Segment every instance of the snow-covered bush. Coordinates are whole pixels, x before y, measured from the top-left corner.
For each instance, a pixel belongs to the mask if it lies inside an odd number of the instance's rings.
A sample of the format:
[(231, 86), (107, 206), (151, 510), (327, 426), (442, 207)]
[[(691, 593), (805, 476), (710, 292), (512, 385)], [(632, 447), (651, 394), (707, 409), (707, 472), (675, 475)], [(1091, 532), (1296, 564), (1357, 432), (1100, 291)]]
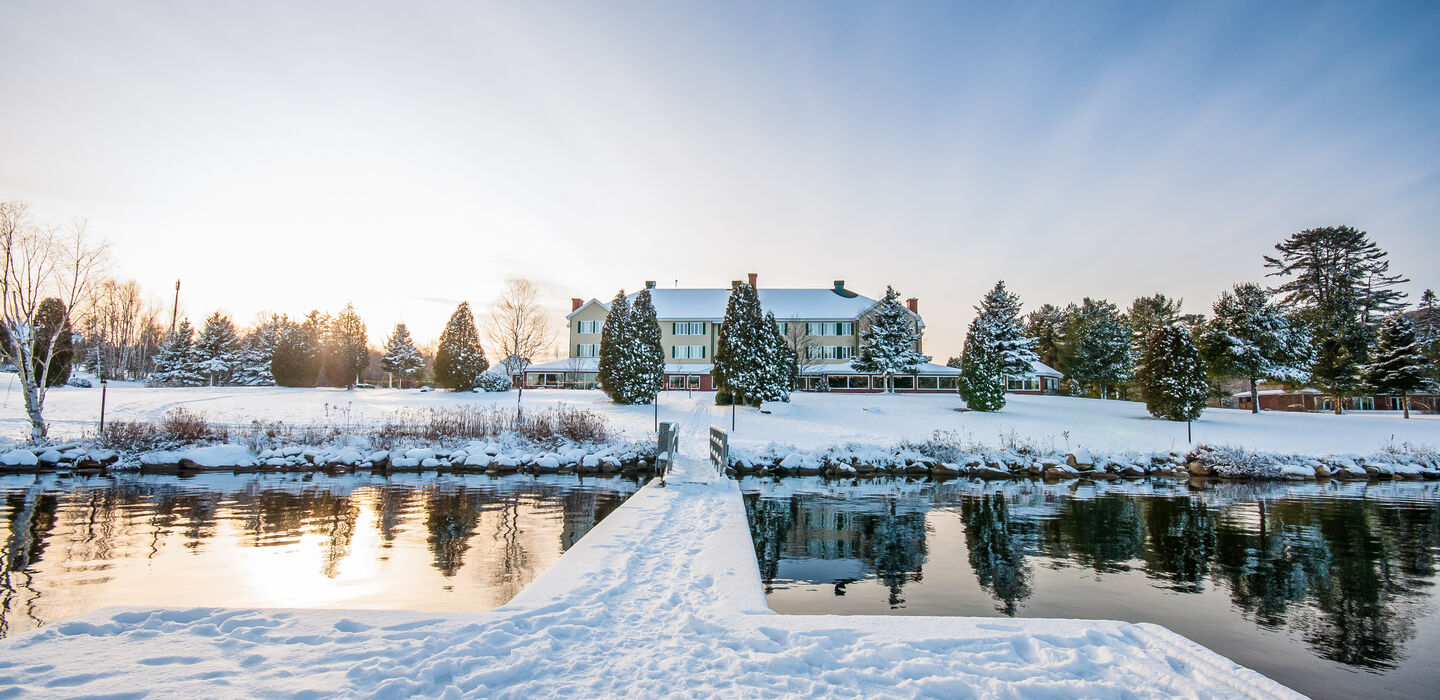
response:
[(77, 388), (92, 388), (93, 385), (89, 379), (77, 377), (69, 379), (66, 383), (69, 386)]
[(488, 392), (505, 392), (513, 389), (513, 383), (509, 376), (501, 372), (490, 370), (481, 373), (476, 383), (476, 389)]

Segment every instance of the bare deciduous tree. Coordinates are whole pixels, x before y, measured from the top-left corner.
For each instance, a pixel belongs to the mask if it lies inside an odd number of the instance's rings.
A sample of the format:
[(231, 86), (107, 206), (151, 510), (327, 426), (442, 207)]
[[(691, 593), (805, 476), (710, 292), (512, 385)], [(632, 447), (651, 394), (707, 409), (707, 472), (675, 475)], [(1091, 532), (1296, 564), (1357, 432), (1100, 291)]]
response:
[(552, 332), (544, 311), (537, 301), (538, 293), (534, 282), (519, 278), (509, 278), (503, 291), (492, 305), (485, 329), (487, 340), (503, 359), (499, 361), (509, 375), (520, 374), (522, 378), (519, 389), (523, 396), (523, 372), (533, 359), (549, 350), (552, 344)]
[(782, 320), (784, 325), (782, 337), (794, 352), (797, 358), (797, 367), (802, 389), (808, 377), (819, 376), (814, 373), (825, 364), (819, 353), (811, 348), (817, 348), (816, 337), (809, 334), (807, 324), (797, 319)]
[[(0, 357), (15, 366), (31, 427), (31, 441), (40, 441), (48, 433), (43, 411), (48, 375), (59, 335), (70, 327), (70, 319), (86, 313), (107, 258), (107, 246), (87, 243), (85, 219), (76, 219), (68, 230), (34, 221), (23, 201), (0, 202), (0, 254), (3, 258), (3, 279), (0, 283), (0, 324), (4, 331), (4, 342), (0, 344)], [(66, 321), (56, 325), (48, 338), (38, 338), (36, 318), (42, 299), (55, 296), (65, 307)], [(43, 351), (44, 357), (36, 357), (37, 349)]]

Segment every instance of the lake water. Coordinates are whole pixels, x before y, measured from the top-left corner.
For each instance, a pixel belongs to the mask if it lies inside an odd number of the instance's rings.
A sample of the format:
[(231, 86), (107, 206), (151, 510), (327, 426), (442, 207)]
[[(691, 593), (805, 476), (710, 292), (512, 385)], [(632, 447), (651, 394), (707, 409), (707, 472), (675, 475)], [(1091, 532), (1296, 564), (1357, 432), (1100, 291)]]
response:
[(1437, 617), (1437, 565), (1440, 561), (1440, 484), (1421, 482), (1366, 484), (1217, 484), (1205, 487), (1142, 482), (1104, 483), (857, 481), (830, 482), (818, 477), (741, 480), (769, 605), (779, 613), (999, 616), (1113, 619), (1157, 623), (1314, 697), (1435, 697), (1440, 694), (1440, 621)]
[(507, 602), (641, 485), (622, 478), (408, 474), (399, 475), (251, 474), (207, 473), (188, 478), (157, 476), (66, 478), (49, 475), (4, 475), (0, 483), (0, 636), (22, 632), (60, 619), (110, 605), (369, 608), (447, 611), (486, 611)]

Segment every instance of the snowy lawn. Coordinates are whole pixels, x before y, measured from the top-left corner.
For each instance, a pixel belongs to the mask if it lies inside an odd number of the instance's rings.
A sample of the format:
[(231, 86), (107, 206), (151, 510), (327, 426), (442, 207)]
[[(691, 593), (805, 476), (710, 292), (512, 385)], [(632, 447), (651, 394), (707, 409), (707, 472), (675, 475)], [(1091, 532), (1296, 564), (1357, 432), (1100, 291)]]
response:
[[(954, 395), (905, 395), (798, 393), (768, 416), (752, 408), (737, 408), (731, 445), (759, 447), (772, 442), (814, 448), (850, 443), (888, 446), (903, 440), (922, 440), (938, 429), (998, 447), (1014, 439), (1057, 450), (1081, 448), (1098, 451), (1155, 451), (1187, 448), (1185, 424), (1150, 419), (1142, 403), (1012, 394), (1006, 407), (998, 413), (962, 412), (963, 402)], [(215, 422), (247, 425), (253, 420), (279, 420), (292, 425), (358, 425), (378, 423), (397, 410), (462, 406), (514, 406), (516, 392), (482, 394), (380, 389), (366, 390), (231, 387), (158, 389), (114, 381), (108, 391), (106, 420), (158, 420), (172, 407), (183, 406)], [(1311, 454), (1373, 453), (1393, 442), (1440, 448), (1440, 416), (1417, 416), (1407, 421), (1391, 412), (1307, 414), (1210, 409), (1192, 425), (1195, 443), (1240, 446), (1259, 451)], [(562, 404), (600, 412), (623, 437), (642, 440), (653, 432), (654, 410), (652, 406), (615, 406), (598, 391), (526, 390), (523, 405), (538, 410)], [(100, 390), (60, 387), (49, 393), (46, 409), (53, 437), (63, 439), (94, 431), (99, 412)], [(661, 393), (659, 419), (687, 422), (694, 417), (730, 429), (731, 409), (712, 405), (713, 394)], [(0, 405), (0, 438), (22, 440), (29, 430), (18, 391), (11, 391)]]

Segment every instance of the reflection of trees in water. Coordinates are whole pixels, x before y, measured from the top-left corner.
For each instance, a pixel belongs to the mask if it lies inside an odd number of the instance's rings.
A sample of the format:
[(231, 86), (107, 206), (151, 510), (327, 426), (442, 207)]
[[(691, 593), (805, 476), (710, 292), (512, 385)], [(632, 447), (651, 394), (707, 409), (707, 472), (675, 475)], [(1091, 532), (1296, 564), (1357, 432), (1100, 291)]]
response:
[(994, 597), (1003, 604), (996, 608), (1001, 613), (1013, 617), (1018, 609), (1018, 603), (1031, 595), (1030, 572), (1025, 563), (1022, 538), (1013, 530), (1004, 494), (997, 493), (963, 500), (960, 509), (965, 528), (965, 535), (969, 562), (981, 587), (989, 590)]
[(322, 573), (329, 578), (334, 578), (338, 573), (339, 565), (349, 553), (349, 547), (360, 510), (349, 496), (341, 497), (329, 492), (324, 492), (314, 500), (318, 526), (327, 539), (326, 553)]
[(33, 566), (39, 563), (47, 545), (47, 539), (57, 522), (58, 499), (55, 495), (33, 491), (15, 491), (6, 494), (7, 535), (0, 561), (0, 638), (8, 634), (10, 617), (16, 609), (21, 610), (37, 626), (42, 623), (35, 613), (35, 606), (41, 594), (34, 584)]
[(869, 534), (868, 560), (880, 580), (889, 590), (889, 603), (892, 608), (903, 606), (904, 600), (900, 594), (906, 581), (919, 581), (923, 579), (923, 567), (927, 552), (925, 511), (899, 510), (897, 500), (887, 498), (881, 513), (865, 513), (861, 515), (862, 530)]
[(479, 512), (465, 487), (454, 488), (437, 488), (430, 490), (426, 504), (426, 527), (430, 534), (427, 540), (434, 557), (434, 565), (446, 577), (454, 576), (463, 565), (463, 557), (479, 518)]
[(401, 524), (411, 504), (412, 489), (389, 484), (375, 488), (376, 527), (381, 539), (381, 547), (387, 549), (392, 547), (399, 532)]
[(1100, 572), (1126, 571), (1130, 568), (1127, 562), (1139, 558), (1144, 548), (1145, 533), (1141, 511), (1135, 500), (1120, 496), (1106, 496), (1092, 499), (1073, 498), (1066, 500), (1059, 520), (1047, 521), (1046, 534), (1047, 544), (1058, 541), (1064, 544), (1056, 549), (1066, 552), (1077, 561)]
[(1202, 503), (1190, 498), (1175, 498), (1153, 497), (1145, 499), (1146, 510), (1145, 515), (1149, 536), (1148, 547), (1145, 553), (1146, 573), (1153, 578), (1170, 581), (1174, 590), (1189, 592), (1200, 592), (1210, 571), (1210, 562), (1216, 551), (1216, 519)]
[(773, 582), (778, 573), (779, 563), (783, 557), (785, 545), (795, 527), (795, 510), (799, 505), (798, 499), (762, 499), (758, 493), (744, 495), (744, 501), (760, 574), (767, 593), (773, 591)]

